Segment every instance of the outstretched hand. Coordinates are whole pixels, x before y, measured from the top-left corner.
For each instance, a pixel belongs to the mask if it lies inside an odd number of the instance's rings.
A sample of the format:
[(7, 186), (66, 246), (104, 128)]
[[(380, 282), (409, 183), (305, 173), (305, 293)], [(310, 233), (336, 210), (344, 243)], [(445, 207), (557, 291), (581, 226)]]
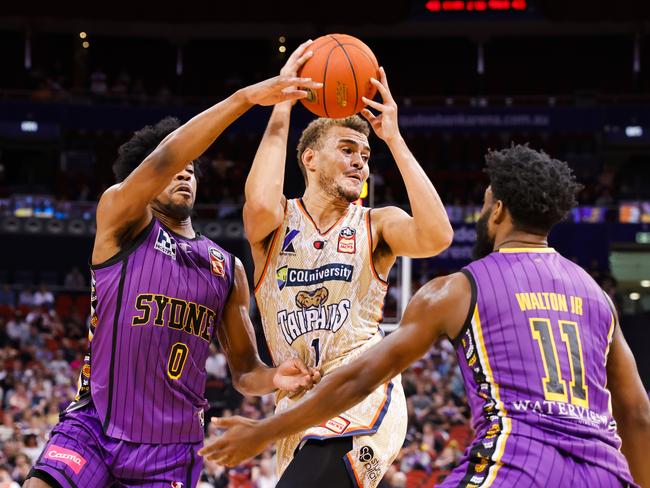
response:
[(304, 391), (309, 390), (320, 381), (321, 376), (319, 370), (307, 367), (304, 362), (296, 358), (292, 358), (281, 363), (278, 367), (273, 378), (273, 383), (275, 387), (281, 390), (289, 392), (295, 395)]
[(215, 418), (211, 420), (212, 425), (224, 431), (215, 441), (199, 450), (199, 455), (204, 456), (206, 460), (211, 461), (230, 467), (235, 466), (261, 453), (270, 442), (265, 438), (265, 434), (258, 421), (238, 416), (223, 418)]
[(303, 78), (295, 76), (286, 76), (280, 75), (246, 87), (242, 91), (248, 103), (268, 106), (287, 101), (293, 101), (307, 97), (308, 93), (304, 88), (313, 89), (317, 89), (322, 87), (322, 83), (318, 83), (311, 80), (311, 78)]
[[(367, 105), (361, 112), (362, 116), (370, 123), (376, 135), (387, 143), (391, 142), (400, 136), (398, 121), (397, 105), (390, 92), (385, 72), (382, 66), (380, 69), (380, 80), (371, 78), (371, 82), (378, 90), (382, 98), (382, 103), (363, 97), (362, 98), (363, 102)], [(379, 114), (375, 116), (367, 107), (371, 107), (377, 110)]]
[(280, 72), (281, 76), (295, 77), (298, 76), (298, 72), (303, 65), (313, 54), (313, 52), (307, 48), (313, 43), (313, 40), (309, 39), (296, 48), (287, 60)]

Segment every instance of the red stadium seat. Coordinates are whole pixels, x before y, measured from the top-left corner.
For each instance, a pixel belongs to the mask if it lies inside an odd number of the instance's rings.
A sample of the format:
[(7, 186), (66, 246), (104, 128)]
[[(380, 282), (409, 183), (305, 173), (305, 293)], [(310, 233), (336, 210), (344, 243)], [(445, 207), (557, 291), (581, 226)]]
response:
[(421, 470), (413, 470), (407, 473), (407, 479), (406, 488), (421, 488), (424, 484), (427, 481), (428, 477), (426, 472)]

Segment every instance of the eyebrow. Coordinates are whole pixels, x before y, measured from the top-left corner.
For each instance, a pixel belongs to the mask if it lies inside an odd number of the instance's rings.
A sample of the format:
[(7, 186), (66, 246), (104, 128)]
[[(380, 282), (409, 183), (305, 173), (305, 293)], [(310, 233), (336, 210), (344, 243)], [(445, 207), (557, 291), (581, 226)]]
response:
[(361, 144), (357, 141), (353, 139), (345, 138), (340, 138), (338, 142), (341, 143), (345, 143), (357, 146), (361, 145), (363, 150), (364, 149), (370, 152), (370, 148), (369, 146), (365, 144)]

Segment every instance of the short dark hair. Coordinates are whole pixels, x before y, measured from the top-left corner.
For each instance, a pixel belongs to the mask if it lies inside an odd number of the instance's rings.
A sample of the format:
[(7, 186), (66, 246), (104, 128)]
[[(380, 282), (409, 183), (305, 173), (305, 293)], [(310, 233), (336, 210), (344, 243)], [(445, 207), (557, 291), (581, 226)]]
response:
[(564, 219), (570, 210), (577, 204), (576, 195), (583, 187), (576, 179), (573, 172), (566, 162), (554, 159), (544, 152), (532, 149), (526, 145), (513, 144), (509, 147), (498, 151), (489, 150), (486, 156), (486, 172), (489, 176), (494, 200), (501, 200), (512, 216), (514, 225), (522, 230), (548, 233), (554, 225)]
[(331, 127), (347, 127), (368, 137), (370, 133), (370, 128), (367, 122), (357, 115), (354, 115), (349, 117), (340, 119), (322, 118), (318, 118), (309, 123), (302, 133), (297, 146), (297, 152), (298, 164), (303, 175), (306, 185), (307, 183), (307, 172), (302, 161), (302, 156), (307, 148), (317, 149), (321, 147), (322, 139)]
[[(148, 125), (141, 129), (135, 132), (133, 136), (125, 143), (120, 146), (118, 150), (118, 156), (113, 166), (113, 171), (117, 182), (122, 182), (148, 155), (152, 153), (155, 149), (167, 136), (181, 125), (177, 118), (169, 116), (164, 118), (154, 125)], [(200, 160), (193, 161), (195, 170), (195, 177), (200, 177)]]

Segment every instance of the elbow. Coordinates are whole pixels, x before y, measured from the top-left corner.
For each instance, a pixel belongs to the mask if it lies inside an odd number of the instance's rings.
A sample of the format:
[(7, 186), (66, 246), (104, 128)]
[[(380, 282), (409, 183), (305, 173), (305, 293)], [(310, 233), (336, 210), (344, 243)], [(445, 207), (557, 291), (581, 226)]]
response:
[(441, 228), (436, 228), (434, 232), (425, 237), (426, 241), (430, 243), (430, 247), (427, 251), (432, 255), (436, 255), (444, 251), (450, 247), (454, 238), (454, 230), (448, 222)]
[(650, 431), (650, 402), (647, 401), (634, 404), (622, 406), (615, 408), (615, 417), (618, 424), (620, 424), (621, 428), (627, 430), (629, 429), (645, 431)]
[(263, 191), (246, 191), (245, 196), (245, 202), (244, 207), (247, 214), (258, 216), (262, 216), (270, 218), (276, 213), (276, 205), (271, 204), (268, 200), (264, 198), (265, 194)]
[(454, 236), (454, 231), (450, 223), (448, 221), (445, 229), (441, 232), (439, 241), (440, 243), (440, 248), (439, 252), (443, 251), (450, 247), (453, 242)]
[(249, 396), (250, 394), (249, 390), (246, 384), (242, 379), (242, 374), (235, 372), (231, 372), (232, 386), (241, 394), (245, 396)]

